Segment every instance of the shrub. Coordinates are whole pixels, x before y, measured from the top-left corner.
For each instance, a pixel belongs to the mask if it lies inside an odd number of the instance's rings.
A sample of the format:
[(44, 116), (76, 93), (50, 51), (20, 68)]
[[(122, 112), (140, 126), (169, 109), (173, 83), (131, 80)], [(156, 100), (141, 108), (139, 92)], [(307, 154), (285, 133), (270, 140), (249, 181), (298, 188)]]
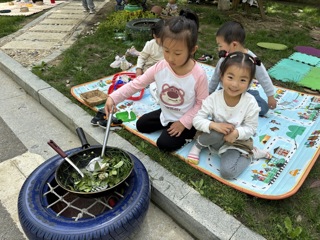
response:
[(124, 11), (117, 11), (108, 16), (106, 20), (102, 23), (99, 26), (98, 31), (101, 31), (124, 32), (126, 27), (126, 23), (132, 20), (140, 18), (156, 18), (156, 17), (152, 12), (148, 11), (136, 11), (132, 12)]

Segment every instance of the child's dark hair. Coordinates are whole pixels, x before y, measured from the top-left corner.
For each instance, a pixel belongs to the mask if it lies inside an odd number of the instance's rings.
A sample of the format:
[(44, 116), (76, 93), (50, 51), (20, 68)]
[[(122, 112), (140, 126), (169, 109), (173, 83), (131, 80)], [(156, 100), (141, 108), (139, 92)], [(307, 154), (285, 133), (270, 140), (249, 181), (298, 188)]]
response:
[[(256, 65), (260, 66), (261, 65), (261, 61), (257, 58), (251, 56), (251, 55), (244, 53), (240, 52), (236, 52), (228, 53), (225, 51), (221, 51), (220, 50), (219, 55), (221, 57), (225, 57), (224, 61), (222, 62), (220, 66), (221, 76), (223, 76), (226, 71), (230, 66), (235, 65), (249, 69), (250, 74), (250, 78), (251, 80), (254, 78), (256, 70)], [(224, 52), (224, 56), (223, 55)]]
[(245, 44), (245, 40), (246, 36), (244, 28), (242, 24), (236, 21), (229, 21), (225, 23), (217, 30), (216, 37), (220, 36), (223, 37), (225, 42), (229, 44), (230, 44), (234, 41), (236, 41), (243, 45)]
[(164, 21), (163, 19), (159, 19), (158, 21), (151, 26), (151, 34), (153, 39), (153, 35), (154, 35), (158, 38), (162, 37), (161, 36), (161, 32), (164, 25)]
[(199, 20), (198, 16), (193, 10), (186, 8), (185, 9), (181, 9), (179, 13), (180, 16), (183, 16), (189, 19), (194, 20), (197, 26), (197, 29), (199, 29)]
[(172, 17), (165, 21), (161, 36), (161, 43), (163, 43), (166, 38), (169, 38), (174, 40), (185, 41), (187, 45), (189, 53), (190, 53), (190, 58), (192, 57), (191, 52), (195, 49), (193, 48), (197, 45), (198, 35), (198, 29), (197, 24), (195, 19), (197, 19), (198, 18), (194, 12), (195, 16), (193, 16), (193, 13), (189, 12), (188, 16), (178, 16)]

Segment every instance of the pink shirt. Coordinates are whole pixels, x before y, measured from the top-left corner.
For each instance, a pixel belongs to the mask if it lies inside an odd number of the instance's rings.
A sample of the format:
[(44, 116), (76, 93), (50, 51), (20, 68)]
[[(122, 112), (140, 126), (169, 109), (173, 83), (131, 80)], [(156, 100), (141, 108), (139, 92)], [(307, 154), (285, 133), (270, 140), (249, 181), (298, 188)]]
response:
[(155, 82), (157, 86), (157, 95), (159, 99), (159, 104), (162, 111), (160, 116), (160, 120), (163, 126), (167, 126), (168, 122), (174, 122), (179, 120), (187, 129), (191, 129), (193, 118), (201, 107), (203, 101), (208, 95), (208, 82), (206, 73), (200, 65), (196, 62), (192, 70), (188, 73), (182, 76), (175, 74), (166, 60), (161, 60), (153, 66), (149, 68), (146, 72), (120, 88), (116, 91), (110, 94), (110, 96), (116, 104), (120, 103), (135, 93), (148, 86), (150, 83)]

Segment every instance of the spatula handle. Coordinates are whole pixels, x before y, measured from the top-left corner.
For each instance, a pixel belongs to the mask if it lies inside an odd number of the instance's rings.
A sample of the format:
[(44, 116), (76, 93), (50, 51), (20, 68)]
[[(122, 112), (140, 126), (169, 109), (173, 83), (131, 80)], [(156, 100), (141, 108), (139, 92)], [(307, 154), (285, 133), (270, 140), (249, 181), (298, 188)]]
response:
[(51, 141), (48, 141), (48, 145), (52, 147), (52, 149), (54, 149), (62, 158), (66, 158), (67, 156), (67, 154), (56, 144), (53, 140), (49, 140)]
[(70, 160), (72, 159), (69, 159), (66, 153), (52, 140), (51, 140), (47, 142), (49, 146), (50, 146), (65, 160), (82, 176), (80, 177), (84, 177), (84, 175), (80, 169)]

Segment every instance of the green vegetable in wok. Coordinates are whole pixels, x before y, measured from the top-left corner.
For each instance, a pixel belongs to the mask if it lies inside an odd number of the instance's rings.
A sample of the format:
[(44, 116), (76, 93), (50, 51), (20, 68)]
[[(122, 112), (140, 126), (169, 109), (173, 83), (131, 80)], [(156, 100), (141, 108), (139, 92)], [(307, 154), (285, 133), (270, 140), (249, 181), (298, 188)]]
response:
[(84, 175), (83, 179), (77, 172), (73, 171), (71, 173), (71, 181), (73, 185), (68, 184), (68, 188), (73, 191), (84, 192), (94, 192), (94, 189), (99, 188), (107, 189), (112, 187), (118, 184), (126, 179), (130, 173), (133, 167), (133, 165), (129, 156), (120, 151), (118, 152), (112, 152), (112, 155), (108, 156), (104, 156), (100, 164), (97, 162), (94, 167), (94, 171), (92, 172), (85, 169), (85, 168), (81, 169)]

